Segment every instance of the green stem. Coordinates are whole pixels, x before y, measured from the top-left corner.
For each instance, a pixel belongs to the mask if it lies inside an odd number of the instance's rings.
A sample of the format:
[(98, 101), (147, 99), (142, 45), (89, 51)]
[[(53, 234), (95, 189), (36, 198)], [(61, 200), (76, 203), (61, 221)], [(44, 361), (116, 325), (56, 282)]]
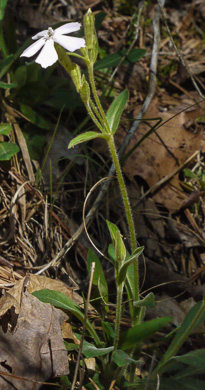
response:
[(94, 114), (89, 103), (87, 103), (86, 106), (88, 112), (91, 118), (96, 125), (98, 127), (101, 132), (105, 134), (105, 131), (103, 127), (98, 120)]
[[(137, 247), (137, 243), (134, 224), (130, 205), (127, 191), (121, 169), (113, 136), (110, 129), (96, 89), (93, 70), (93, 64), (91, 61), (88, 66), (89, 78), (94, 100), (95, 100), (96, 106), (92, 106), (92, 108), (101, 123), (101, 127), (103, 127), (103, 132), (109, 134), (107, 141), (111, 154), (121, 192), (126, 214), (129, 229), (132, 253)], [(137, 301), (140, 299), (139, 294), (139, 281), (138, 262), (137, 258), (133, 264), (134, 272), (134, 286), (133, 299)], [(134, 306), (132, 320), (134, 326), (138, 320), (139, 308), (135, 307)], [(118, 306), (116, 312), (116, 321), (118, 328), (120, 323), (121, 311), (120, 303), (118, 301)], [(116, 340), (116, 345), (118, 342)], [(117, 335), (114, 336), (117, 337)]]
[[(100, 122), (102, 122), (102, 118), (96, 106), (92, 100), (90, 99), (89, 103), (91, 108), (95, 114), (99, 121)], [(105, 130), (103, 125), (103, 129), (101, 129), (102, 132), (106, 134), (107, 134), (106, 128)]]
[[(130, 234), (131, 248), (132, 252), (136, 249), (137, 245), (134, 223), (128, 196), (127, 191), (122, 173), (121, 167), (119, 161), (113, 136), (111, 134), (110, 137), (108, 141), (107, 140), (109, 147), (112, 157), (112, 158), (115, 168), (121, 192), (124, 205)], [(134, 279), (135, 283), (134, 300), (139, 300), (139, 285), (138, 264), (138, 260), (136, 259), (137, 260), (133, 263), (134, 271)]]
[(103, 109), (99, 98), (97, 92), (95, 84), (94, 76), (93, 71), (93, 63), (90, 62), (88, 66), (89, 77), (90, 83), (92, 90), (93, 95), (98, 109), (101, 116), (103, 125), (104, 125), (104, 130), (105, 128), (106, 133), (110, 133), (110, 131), (108, 123)]
[(122, 308), (122, 304), (123, 288), (124, 284), (122, 285), (121, 283), (121, 285), (117, 287), (117, 302), (116, 311), (115, 328), (114, 345), (114, 351), (118, 349), (119, 339), (120, 328), (121, 312)]

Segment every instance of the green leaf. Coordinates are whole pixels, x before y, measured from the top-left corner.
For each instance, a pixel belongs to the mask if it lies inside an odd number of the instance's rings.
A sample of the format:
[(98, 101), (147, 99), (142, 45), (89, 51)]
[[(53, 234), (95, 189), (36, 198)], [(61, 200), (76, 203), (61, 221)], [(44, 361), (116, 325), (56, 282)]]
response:
[(3, 20), (5, 9), (6, 5), (8, 0), (1, 0), (0, 3), (0, 21)]
[(198, 349), (200, 350), (195, 350), (188, 353), (184, 355), (180, 356), (176, 356), (170, 359), (173, 360), (174, 360), (178, 362), (181, 362), (190, 366), (192, 366), (198, 368), (204, 372), (205, 372), (205, 349)]
[(126, 249), (120, 232), (117, 226), (114, 224), (106, 220), (107, 225), (109, 229), (112, 240), (114, 245), (115, 251), (115, 258), (118, 264), (119, 263), (123, 263), (125, 259), (126, 255)]
[(69, 145), (68, 146), (69, 150), (72, 146), (73, 147), (76, 145), (86, 141), (89, 141), (96, 138), (102, 138), (106, 139), (106, 136), (102, 134), (97, 132), (90, 131), (79, 135), (70, 141)]
[(88, 252), (87, 259), (88, 269), (90, 274), (91, 265), (94, 261), (95, 265), (95, 269), (93, 279), (93, 284), (99, 288), (100, 292), (105, 302), (108, 303), (108, 288), (106, 280), (104, 274), (102, 266), (98, 257), (92, 249), (89, 249)]
[(20, 105), (21, 111), (33, 124), (34, 124), (40, 128), (47, 129), (47, 130), (52, 128), (53, 125), (48, 121), (46, 120), (40, 115), (30, 107), (23, 104)]
[(136, 248), (132, 255), (127, 259), (126, 260), (120, 268), (119, 271), (117, 280), (118, 284), (120, 284), (125, 281), (127, 270), (131, 263), (133, 263), (140, 255), (143, 252), (144, 248), (145, 247), (140, 247)]
[(201, 374), (205, 373), (205, 349), (202, 349), (193, 351), (181, 356), (177, 356), (170, 358), (166, 365), (166, 369), (164, 371), (167, 373), (173, 372), (173, 370), (175, 374), (175, 378), (179, 379), (194, 375)]
[(188, 337), (200, 324), (205, 318), (205, 296), (203, 300), (203, 301), (195, 304), (188, 313), (185, 318), (177, 333), (165, 354), (163, 356), (162, 360), (154, 371), (152, 377), (166, 370), (166, 364), (169, 360), (171, 358), (176, 354), (184, 342)]
[(107, 14), (105, 12), (101, 11), (99, 13), (95, 14), (95, 27), (96, 31), (98, 31), (101, 25)]
[(5, 135), (7, 136), (10, 132), (12, 130), (12, 126), (6, 123), (2, 124), (0, 124), (0, 133), (1, 135)]
[(198, 179), (196, 180), (200, 179), (199, 178), (195, 173), (190, 170), (191, 169), (186, 168), (185, 170), (184, 168), (184, 173), (186, 177)]
[[(123, 49), (120, 53), (116, 53), (110, 54), (105, 57), (97, 62), (94, 67), (95, 71), (96, 70), (113, 67), (119, 66), (118, 65), (122, 58), (126, 55), (127, 51), (127, 49)], [(126, 57), (122, 64), (126, 65), (124, 64), (134, 63), (144, 56), (146, 52), (146, 50), (142, 49), (133, 49)]]
[(0, 145), (0, 161), (6, 161), (10, 160), (12, 156), (19, 152), (19, 147), (17, 145), (7, 142), (1, 142)]
[(14, 60), (14, 55), (12, 54), (6, 57), (2, 60), (1, 59), (0, 66), (0, 79), (3, 75), (7, 70), (7, 69)]
[(105, 348), (97, 348), (92, 344), (84, 340), (83, 343), (82, 353), (84, 354), (86, 358), (90, 358), (94, 357), (101, 356), (108, 354), (112, 351), (113, 351), (114, 347), (113, 346)]
[(134, 306), (137, 307), (153, 307), (154, 305), (154, 295), (152, 292), (150, 293), (144, 298), (142, 300), (133, 302)]
[(74, 343), (69, 343), (66, 341), (64, 341), (65, 346), (67, 350), (67, 351), (71, 352), (69, 351), (77, 350), (79, 347), (80, 346)]
[(110, 129), (113, 135), (116, 131), (117, 130), (122, 113), (124, 109), (129, 98), (129, 94), (127, 90), (125, 89), (122, 93), (115, 98), (108, 110), (106, 116)]
[(4, 82), (0, 82), (0, 88), (5, 89), (9, 89), (14, 88), (18, 85), (15, 83), (11, 83), (9, 84)]
[[(84, 319), (84, 315), (79, 308), (77, 304), (73, 302), (73, 300), (68, 297), (64, 294), (60, 292), (46, 289), (42, 289), (42, 290), (33, 292), (35, 293), (32, 294), (39, 299), (41, 301), (45, 303), (49, 303), (56, 307), (66, 310), (70, 312), (75, 316), (76, 316), (82, 323)], [(99, 346), (101, 345), (100, 341), (97, 335), (97, 334), (89, 321), (87, 319), (86, 324), (87, 330), (89, 331), (95, 341), (96, 345)]]
[(135, 325), (134, 327), (129, 329), (120, 336), (120, 349), (123, 350), (132, 349), (130, 348), (136, 347), (137, 344), (150, 337), (151, 336), (163, 327), (167, 325), (171, 320), (171, 317), (163, 317), (161, 318), (156, 319), (148, 321), (147, 321), (143, 323)]
[(123, 351), (119, 350), (117, 350), (113, 352), (111, 360), (119, 367), (122, 367), (128, 364), (132, 363), (136, 364), (140, 364), (140, 360), (138, 361), (135, 360), (131, 358), (130, 357), (128, 354)]

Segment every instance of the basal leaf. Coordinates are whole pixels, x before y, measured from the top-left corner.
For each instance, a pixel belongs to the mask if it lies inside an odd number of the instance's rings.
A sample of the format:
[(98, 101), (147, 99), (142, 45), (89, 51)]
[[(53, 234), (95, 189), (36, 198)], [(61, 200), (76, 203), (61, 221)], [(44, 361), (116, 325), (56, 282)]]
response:
[(120, 349), (123, 350), (132, 349), (130, 348), (136, 347), (137, 344), (148, 338), (158, 331), (160, 329), (165, 326), (171, 321), (171, 317), (162, 317), (164, 318), (160, 318), (144, 322), (145, 323), (138, 324), (124, 332), (120, 337)]
[[(78, 306), (74, 301), (64, 294), (60, 292), (46, 289), (43, 289), (39, 291), (36, 291), (32, 294), (35, 296), (40, 300), (45, 303), (49, 303), (56, 307), (66, 310), (70, 312), (75, 316), (76, 316), (82, 323), (84, 319), (84, 315), (81, 311)], [(87, 319), (86, 324), (86, 326), (88, 330), (94, 339), (97, 346), (100, 346), (100, 341), (94, 329), (89, 321)]]
[(9, 142), (1, 142), (0, 145), (0, 161), (6, 161), (10, 160), (12, 156), (19, 152), (19, 147), (16, 145)]
[(169, 360), (170, 359), (177, 353), (184, 342), (188, 337), (200, 324), (205, 318), (205, 296), (202, 302), (200, 302), (196, 303), (191, 309), (186, 316), (182, 324), (176, 334), (173, 340), (165, 354), (164, 354), (162, 359), (160, 363), (159, 363), (152, 376), (153, 377), (158, 374), (166, 370), (166, 365)]
[(8, 135), (12, 129), (12, 126), (6, 123), (2, 124), (4, 123), (0, 124), (0, 134), (3, 135)]
[(123, 351), (119, 350), (115, 350), (112, 355), (112, 359), (111, 359), (118, 367), (122, 367), (128, 364), (132, 363), (136, 364), (140, 364), (140, 361), (137, 361), (131, 358), (130, 357), (128, 354)]
[(113, 346), (105, 348), (97, 348), (92, 344), (84, 340), (83, 343), (82, 353), (84, 354), (86, 358), (90, 358), (94, 357), (101, 356), (105, 355), (113, 351), (114, 347)]

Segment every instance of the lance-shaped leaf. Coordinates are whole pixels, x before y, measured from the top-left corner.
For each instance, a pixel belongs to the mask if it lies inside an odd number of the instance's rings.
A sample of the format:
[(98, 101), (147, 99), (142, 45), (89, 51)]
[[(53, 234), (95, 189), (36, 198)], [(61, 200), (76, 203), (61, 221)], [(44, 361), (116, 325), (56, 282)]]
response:
[(75, 146), (76, 145), (84, 142), (89, 141), (96, 138), (102, 138), (106, 139), (107, 137), (107, 136), (97, 132), (90, 131), (79, 135), (70, 141), (69, 146), (68, 144), (68, 149)]
[(163, 318), (158, 318), (153, 320), (147, 321), (143, 323), (135, 325), (134, 327), (129, 329), (121, 334), (120, 339), (120, 349), (123, 350), (132, 349), (130, 348), (136, 347), (137, 344), (148, 338), (165, 326), (170, 322), (172, 318), (170, 317), (161, 317)]
[(186, 316), (177, 333), (171, 343), (168, 349), (163, 356), (162, 360), (161, 361), (153, 372), (152, 377), (156, 376), (157, 374), (161, 373), (165, 370), (166, 366), (166, 364), (179, 350), (182, 345), (188, 337), (200, 324), (202, 322), (205, 320), (205, 295), (202, 302), (197, 302), (190, 310)]
[[(49, 303), (56, 307), (66, 310), (70, 312), (82, 322), (84, 321), (84, 315), (81, 311), (78, 306), (74, 301), (64, 294), (60, 292), (46, 289), (41, 289), (43, 290), (33, 292), (34, 297), (35, 296), (41, 301), (45, 303)], [(100, 347), (101, 343), (97, 335), (97, 334), (89, 321), (90, 320), (86, 320), (86, 327), (88, 331), (89, 331), (95, 342), (98, 347)]]
[(132, 255), (123, 263), (119, 270), (117, 281), (119, 285), (120, 284), (125, 281), (127, 270), (131, 263), (133, 263), (140, 255), (143, 252), (144, 248), (145, 247), (140, 247), (136, 248)]
[(129, 94), (127, 90), (125, 89), (121, 94), (117, 96), (117, 97), (112, 103), (107, 112), (106, 117), (112, 134), (115, 134), (116, 130), (117, 130), (122, 113), (125, 107), (129, 97)]
[(119, 230), (116, 225), (108, 221), (106, 221), (107, 224), (109, 229), (114, 246), (115, 250), (115, 258), (118, 264), (119, 263), (123, 263), (125, 259), (126, 255), (126, 249), (121, 235)]

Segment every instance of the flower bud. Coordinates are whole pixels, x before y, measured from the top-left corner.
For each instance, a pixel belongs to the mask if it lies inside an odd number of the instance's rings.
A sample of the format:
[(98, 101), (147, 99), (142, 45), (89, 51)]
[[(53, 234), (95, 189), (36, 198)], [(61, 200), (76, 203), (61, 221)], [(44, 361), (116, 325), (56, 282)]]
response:
[(75, 85), (77, 92), (79, 92), (82, 85), (81, 76), (81, 72), (80, 67), (76, 64), (72, 63), (72, 67), (71, 70), (70, 75)]
[(82, 81), (81, 86), (82, 84), (80, 91), (79, 90), (81, 98), (84, 104), (87, 106), (88, 102), (89, 104), (90, 94), (90, 88), (88, 83), (87, 80), (86, 81), (84, 74), (82, 77)]
[(98, 53), (98, 41), (95, 28), (95, 20), (92, 12), (90, 8), (85, 15), (84, 18), (84, 28), (85, 32), (86, 44), (89, 59), (94, 63), (96, 61)]

